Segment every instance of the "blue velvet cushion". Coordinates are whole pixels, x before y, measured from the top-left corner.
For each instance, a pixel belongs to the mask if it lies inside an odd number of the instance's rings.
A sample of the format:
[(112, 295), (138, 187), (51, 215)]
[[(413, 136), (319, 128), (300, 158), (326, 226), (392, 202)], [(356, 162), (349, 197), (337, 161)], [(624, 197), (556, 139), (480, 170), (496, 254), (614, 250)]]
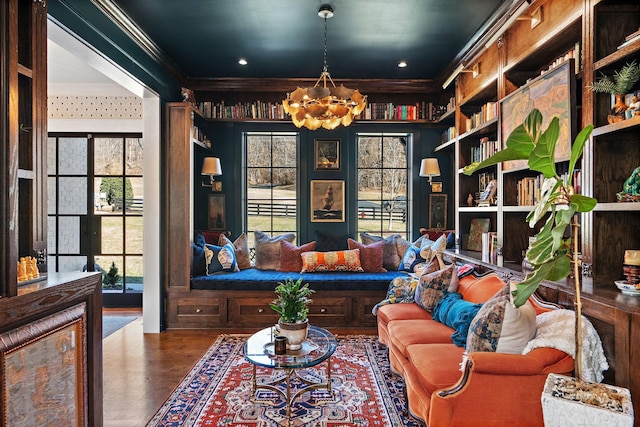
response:
[(316, 251), (321, 252), (340, 251), (349, 249), (348, 242), (348, 238), (353, 238), (353, 236), (349, 234), (340, 234), (340, 235), (322, 232), (323, 231), (316, 231)]
[(432, 312), (432, 318), (456, 330), (451, 337), (454, 344), (460, 347), (465, 347), (470, 324), (483, 304), (474, 304), (463, 299), (461, 294), (457, 292), (446, 292), (442, 299), (437, 303)]
[(206, 266), (204, 252), (204, 245), (198, 245), (195, 241), (192, 245), (192, 265), (191, 272), (192, 276), (198, 276), (206, 274)]
[(414, 245), (410, 245), (406, 251), (402, 259), (398, 268), (398, 271), (402, 271), (413, 272), (416, 265), (427, 261), (420, 255), (421, 249)]
[(239, 271), (234, 249), (233, 244), (226, 244), (223, 246), (217, 246), (208, 244), (204, 246), (204, 251), (206, 263), (206, 274), (209, 275), (223, 271), (232, 272)]

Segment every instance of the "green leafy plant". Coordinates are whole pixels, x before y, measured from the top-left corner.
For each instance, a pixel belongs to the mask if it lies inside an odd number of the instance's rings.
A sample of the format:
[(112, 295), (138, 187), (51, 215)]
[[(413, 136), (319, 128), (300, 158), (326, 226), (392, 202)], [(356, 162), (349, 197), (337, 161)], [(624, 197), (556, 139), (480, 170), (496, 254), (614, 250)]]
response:
[(543, 280), (558, 281), (568, 276), (571, 269), (571, 237), (565, 239), (564, 235), (576, 212), (590, 212), (598, 202), (594, 198), (574, 193), (572, 182), (573, 171), (584, 150), (585, 144), (594, 128), (590, 124), (579, 132), (573, 143), (566, 178), (562, 178), (556, 173), (555, 149), (559, 135), (559, 119), (555, 116), (545, 130), (541, 131), (542, 115), (537, 109), (533, 109), (522, 124), (513, 130), (506, 140), (506, 148), (486, 160), (468, 165), (463, 172), (468, 175), (479, 169), (505, 161), (514, 160), (527, 160), (530, 169), (542, 173), (545, 179), (542, 186), (540, 199), (531, 213), (526, 217), (531, 229), (548, 214), (546, 221), (535, 237), (535, 241), (528, 250), (526, 255), (533, 268), (523, 281), (517, 284), (517, 288), (514, 292), (514, 302), (517, 307), (522, 306), (535, 291)]
[(309, 298), (315, 291), (309, 288), (309, 283), (302, 284), (302, 277), (295, 281), (287, 277), (283, 282), (279, 282), (275, 289), (277, 297), (270, 305), (273, 310), (280, 316), (280, 321), (287, 323), (298, 323), (306, 321), (309, 309), (308, 306), (312, 303), (312, 299)]
[(115, 264), (113, 261), (108, 272), (104, 274), (103, 279), (103, 289), (117, 289), (117, 284), (121, 277), (118, 273), (118, 269)]
[(625, 65), (619, 70), (614, 73), (613, 78), (606, 75), (602, 74), (600, 79), (593, 83), (594, 84), (588, 87), (594, 92), (607, 93), (614, 95), (619, 94), (625, 94), (631, 90), (636, 82), (640, 79), (640, 66), (635, 60)]

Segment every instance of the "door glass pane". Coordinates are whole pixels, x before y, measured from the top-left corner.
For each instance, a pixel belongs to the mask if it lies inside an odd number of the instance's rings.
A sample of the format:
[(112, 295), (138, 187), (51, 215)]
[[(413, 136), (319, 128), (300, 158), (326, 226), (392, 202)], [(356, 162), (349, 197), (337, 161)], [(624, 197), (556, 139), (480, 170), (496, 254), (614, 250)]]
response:
[(58, 180), (58, 214), (63, 214), (87, 215), (87, 177), (81, 177), (74, 178), (68, 177), (60, 177)]
[(56, 165), (57, 159), (56, 152), (57, 142), (56, 138), (48, 138), (47, 145), (47, 169), (48, 169), (47, 173), (50, 175), (55, 174), (57, 170)]
[(132, 178), (127, 178), (125, 184), (130, 186), (130, 192), (127, 193), (127, 214), (143, 214), (143, 178), (139, 177), (130, 177)]
[(129, 254), (143, 254), (143, 217), (139, 216), (127, 216), (125, 220), (126, 228), (125, 233), (127, 237), (125, 245), (126, 245), (125, 252)]
[(95, 175), (123, 175), (124, 170), (122, 162), (123, 158), (123, 143), (121, 138), (96, 138), (94, 141), (94, 171)]
[(86, 175), (88, 162), (87, 155), (87, 138), (59, 138), (59, 154), (58, 173), (61, 175)]
[(126, 256), (126, 275), (125, 279), (126, 283), (126, 288), (127, 292), (142, 292), (143, 288), (143, 256)]
[(123, 253), (124, 247), (123, 240), (124, 242), (123, 233), (123, 218), (119, 216), (103, 216), (101, 219), (101, 254), (116, 254)]
[(119, 256), (101, 256), (95, 258), (96, 262), (103, 274), (103, 292), (121, 292), (123, 283), (122, 279), (123, 265), (123, 257)]
[(127, 138), (126, 143), (125, 174), (128, 175), (142, 175), (143, 157), (143, 140), (140, 138)]
[(76, 254), (80, 253), (80, 217), (76, 216), (71, 216), (69, 217), (63, 216), (58, 217), (58, 254)]

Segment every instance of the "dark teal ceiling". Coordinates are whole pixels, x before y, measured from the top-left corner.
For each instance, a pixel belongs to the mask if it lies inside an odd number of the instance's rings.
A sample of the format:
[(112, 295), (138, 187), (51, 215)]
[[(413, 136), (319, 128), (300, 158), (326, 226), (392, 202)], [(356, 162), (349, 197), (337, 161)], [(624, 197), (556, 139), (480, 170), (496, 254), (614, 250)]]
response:
[[(113, 0), (126, 14), (175, 64), (189, 78), (241, 77), (269, 77), (310, 78), (319, 76), (322, 70), (323, 44), (323, 19), (316, 14), (320, 6), (328, 2), (333, 8), (336, 16), (328, 20), (328, 58), (329, 72), (333, 78), (429, 79), (438, 77), (500, 6), (514, 1), (484, 0), (336, 0), (331, 2), (300, 0)], [(397, 63), (403, 59), (409, 66), (399, 70)], [(243, 67), (238, 64), (238, 58), (245, 58), (249, 63)]]

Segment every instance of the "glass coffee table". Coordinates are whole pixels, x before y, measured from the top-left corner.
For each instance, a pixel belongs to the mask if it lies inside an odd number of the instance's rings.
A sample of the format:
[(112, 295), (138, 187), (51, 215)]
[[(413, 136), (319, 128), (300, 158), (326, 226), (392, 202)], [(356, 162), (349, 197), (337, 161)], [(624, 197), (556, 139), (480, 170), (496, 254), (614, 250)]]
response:
[[(276, 355), (274, 349), (274, 338), (277, 334), (275, 327), (266, 328), (254, 334), (248, 339), (243, 348), (243, 355), (252, 365), (252, 391), (254, 395), (259, 388), (273, 391), (281, 395), (286, 404), (286, 426), (290, 425), (291, 406), (294, 400), (306, 392), (315, 389), (327, 389), (331, 394), (331, 358), (337, 346), (337, 341), (334, 335), (326, 329), (309, 325), (307, 339), (303, 342), (301, 350), (289, 351), (282, 355)], [(313, 367), (325, 361), (327, 362), (325, 382), (310, 381), (298, 374), (297, 370)], [(284, 370), (285, 375), (270, 382), (257, 382), (257, 366), (280, 370)], [(292, 381), (297, 381), (300, 385), (292, 396)]]

